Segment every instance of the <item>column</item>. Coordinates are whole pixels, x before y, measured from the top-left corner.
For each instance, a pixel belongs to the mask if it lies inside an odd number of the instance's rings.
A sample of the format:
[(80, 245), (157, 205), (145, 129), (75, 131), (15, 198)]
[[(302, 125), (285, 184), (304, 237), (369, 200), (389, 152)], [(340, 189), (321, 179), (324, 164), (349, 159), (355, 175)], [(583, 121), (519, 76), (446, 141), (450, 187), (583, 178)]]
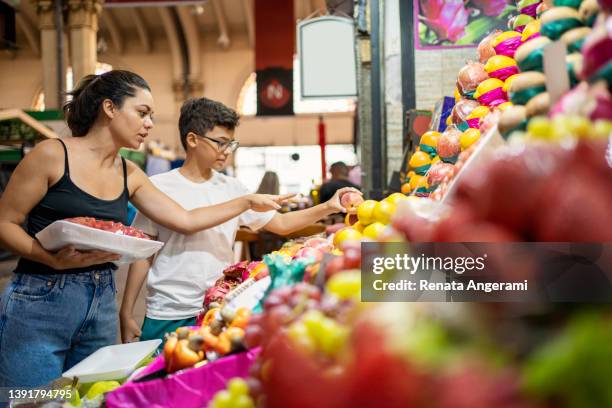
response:
[(55, 22), (54, 4), (52, 0), (39, 0), (35, 2), (38, 19), (38, 26), (40, 30), (41, 46), (41, 53), (43, 72), (43, 89), (45, 96), (45, 109), (61, 109), (59, 95), (64, 90), (59, 89), (60, 85), (58, 82), (58, 60), (57, 49), (58, 41)]
[(71, 50), (71, 54), (70, 58), (75, 86), (81, 78), (87, 75), (95, 73), (95, 69), (97, 60), (97, 42), (98, 18), (102, 8), (102, 1), (94, 0), (68, 0), (68, 22)]

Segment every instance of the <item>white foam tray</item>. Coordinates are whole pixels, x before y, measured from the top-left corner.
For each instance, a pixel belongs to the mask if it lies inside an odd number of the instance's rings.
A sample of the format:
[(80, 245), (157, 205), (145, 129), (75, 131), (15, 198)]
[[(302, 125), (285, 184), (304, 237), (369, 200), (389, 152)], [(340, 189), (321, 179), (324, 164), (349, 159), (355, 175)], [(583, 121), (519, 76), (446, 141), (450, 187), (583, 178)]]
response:
[(101, 348), (67, 371), (63, 373), (62, 377), (71, 379), (77, 377), (80, 383), (90, 383), (100, 381), (118, 380), (126, 378), (132, 373), (143, 360), (151, 356), (161, 343), (160, 339), (152, 340), (108, 346)]
[(45, 249), (51, 251), (56, 251), (69, 245), (73, 245), (77, 250), (101, 250), (121, 255), (121, 258), (114, 263), (131, 263), (140, 259), (145, 259), (156, 253), (164, 244), (163, 242), (149, 240), (118, 234), (89, 227), (63, 220), (54, 222), (38, 233), (36, 234), (36, 238)]

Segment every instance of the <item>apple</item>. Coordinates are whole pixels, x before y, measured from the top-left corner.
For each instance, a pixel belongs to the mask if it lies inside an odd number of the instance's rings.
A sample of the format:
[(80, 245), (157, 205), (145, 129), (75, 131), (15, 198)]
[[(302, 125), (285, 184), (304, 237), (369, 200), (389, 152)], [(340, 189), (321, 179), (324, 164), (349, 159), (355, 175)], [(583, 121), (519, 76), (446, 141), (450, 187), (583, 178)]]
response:
[(318, 249), (327, 252), (325, 251), (329, 251), (334, 248), (333, 247), (326, 238), (318, 237), (313, 237), (315, 238), (311, 238), (304, 242), (304, 247), (310, 247)]
[(304, 247), (299, 250), (298, 250), (294, 256), (294, 259), (307, 258), (311, 258), (315, 260), (316, 262), (320, 262), (323, 257), (323, 253), (324, 252), (319, 249), (312, 247)]
[(364, 201), (362, 195), (356, 192), (352, 192), (343, 193), (340, 198), (340, 202), (343, 207), (349, 211), (356, 208), (360, 204)]

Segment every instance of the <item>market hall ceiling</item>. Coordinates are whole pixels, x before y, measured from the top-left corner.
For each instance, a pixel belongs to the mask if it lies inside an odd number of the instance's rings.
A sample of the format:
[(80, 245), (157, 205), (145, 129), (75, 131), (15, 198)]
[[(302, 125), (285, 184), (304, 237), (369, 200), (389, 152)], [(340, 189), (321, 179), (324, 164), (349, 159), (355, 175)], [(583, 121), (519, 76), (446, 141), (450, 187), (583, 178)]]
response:
[[(193, 36), (202, 35), (212, 35), (216, 37), (217, 46), (222, 49), (230, 46), (234, 35), (246, 35), (252, 48), (254, 41), (254, 21), (253, 0), (208, 0), (198, 5), (176, 6), (180, 27), (186, 35), (187, 45), (193, 50), (200, 40)], [(155, 43), (161, 38), (171, 39), (172, 35), (167, 31), (176, 29), (174, 19), (167, 19), (171, 6), (157, 7), (104, 7), (100, 18), (98, 37), (102, 37), (111, 49), (120, 55), (126, 52), (125, 38), (132, 37), (138, 39), (140, 47), (147, 52), (155, 52)], [(19, 49), (28, 48), (40, 58), (40, 35), (37, 25), (36, 7), (33, 1), (21, 0), (16, 13), (17, 35), (17, 45)], [(320, 10), (325, 10), (325, 0), (294, 0), (296, 20), (305, 18)]]

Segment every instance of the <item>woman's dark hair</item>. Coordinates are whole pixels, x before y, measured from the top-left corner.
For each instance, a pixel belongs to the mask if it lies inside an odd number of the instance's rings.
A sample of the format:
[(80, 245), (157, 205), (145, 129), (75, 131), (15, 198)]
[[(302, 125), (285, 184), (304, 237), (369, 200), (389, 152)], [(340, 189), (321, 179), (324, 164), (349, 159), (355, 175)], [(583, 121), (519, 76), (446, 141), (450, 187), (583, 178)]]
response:
[(150, 87), (144, 79), (138, 75), (132, 72), (123, 70), (113, 70), (100, 75), (90, 75), (83, 77), (73, 91), (67, 93), (73, 97), (63, 107), (65, 118), (73, 136), (78, 137), (85, 136), (94, 123), (98, 115), (102, 102), (106, 99), (110, 99), (116, 107), (121, 108), (126, 97), (134, 97), (138, 88), (150, 91)]
[(235, 129), (239, 122), (239, 116), (237, 112), (221, 103), (203, 97), (188, 100), (182, 105), (179, 120), (179, 128), (181, 143), (186, 150), (186, 138), (189, 132), (192, 132), (203, 137), (216, 126), (223, 127), (231, 131)]

